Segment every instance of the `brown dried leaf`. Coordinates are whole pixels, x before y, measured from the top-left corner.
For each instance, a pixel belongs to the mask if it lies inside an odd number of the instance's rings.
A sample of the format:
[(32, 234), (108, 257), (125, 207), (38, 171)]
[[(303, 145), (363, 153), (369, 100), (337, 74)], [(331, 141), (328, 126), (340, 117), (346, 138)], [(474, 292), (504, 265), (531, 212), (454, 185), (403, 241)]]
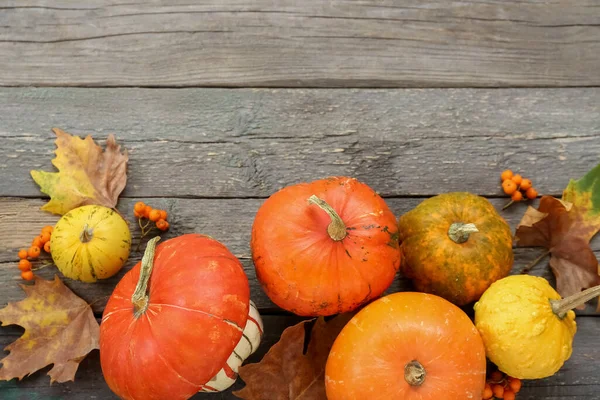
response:
[(573, 204), (548, 196), (542, 196), (538, 211), (529, 206), (516, 231), (517, 246), (539, 246), (547, 248), (551, 254), (550, 265), (557, 280), (557, 290), (563, 298), (577, 293), (584, 289), (600, 284), (600, 277), (598, 273), (598, 262), (589, 244), (589, 240), (598, 230), (598, 220), (587, 217), (589, 205)]
[(24, 300), (17, 303), (10, 303), (0, 311), (0, 319), (2, 326), (16, 324), (26, 328), (23, 335), (4, 349), (11, 353), (1, 361), (0, 380), (20, 379), (49, 365), (54, 364), (52, 369), (48, 373), (52, 381), (62, 382), (73, 380), (80, 362), (91, 350), (99, 348), (99, 325), (94, 316), (90, 306), (65, 286), (56, 275), (52, 282), (37, 277), (34, 285), (21, 285), (27, 296)]
[(61, 215), (77, 207), (92, 204), (101, 205), (111, 208), (116, 206), (119, 195), (125, 187), (127, 178), (126, 174), (128, 155), (126, 150), (122, 154), (113, 134), (108, 136), (105, 152), (95, 143), (89, 135), (84, 139), (69, 134), (57, 128), (52, 129), (57, 136), (56, 143), (56, 157), (51, 162), (60, 172), (54, 173), (36, 170), (31, 170), (31, 175), (42, 191), (50, 196), (51, 200), (41, 208), (44, 210)]
[[(280, 339), (269, 351), (259, 363), (243, 365), (240, 369), (239, 374), (246, 384), (244, 388), (233, 393), (237, 397), (248, 400), (321, 400), (326, 399), (324, 379), (325, 366), (329, 352), (338, 334), (352, 316), (351, 314), (342, 314), (326, 322), (323, 317), (313, 320), (304, 321), (285, 329)], [(305, 330), (305, 324), (316, 321), (310, 333), (310, 339), (305, 355), (303, 351), (306, 337)]]

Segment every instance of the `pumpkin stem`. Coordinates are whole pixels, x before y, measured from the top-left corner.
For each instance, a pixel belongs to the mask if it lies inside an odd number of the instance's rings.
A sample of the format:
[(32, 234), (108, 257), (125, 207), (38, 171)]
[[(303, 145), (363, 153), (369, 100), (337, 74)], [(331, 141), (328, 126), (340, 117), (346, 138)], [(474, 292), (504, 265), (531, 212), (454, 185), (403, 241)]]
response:
[(160, 239), (159, 235), (149, 240), (142, 259), (139, 278), (131, 300), (134, 306), (134, 316), (137, 318), (145, 312), (148, 306), (148, 302), (149, 298), (147, 292), (148, 283), (152, 272), (156, 244)]
[(598, 285), (560, 300), (550, 300), (551, 307), (553, 312), (561, 319), (565, 317), (568, 311), (573, 309), (596, 297), (600, 296), (600, 285)]
[(449, 238), (453, 241), (458, 244), (462, 244), (468, 240), (471, 233), (479, 232), (476, 226), (472, 223), (467, 223), (457, 222), (452, 224), (449, 228), (448, 233)]
[(407, 383), (412, 386), (420, 386), (424, 383), (426, 375), (426, 371), (422, 364), (416, 360), (412, 360), (412, 361), (406, 364), (404, 370), (404, 376)]
[(83, 231), (80, 236), (80, 240), (82, 243), (86, 243), (90, 241), (93, 237), (93, 229), (88, 227), (88, 225), (86, 224), (83, 229)]
[(337, 213), (328, 203), (314, 195), (312, 195), (308, 200), (308, 204), (314, 204), (318, 206), (330, 216), (331, 222), (328, 226), (327, 231), (330, 237), (335, 241), (341, 241), (347, 236), (346, 227), (341, 217)]

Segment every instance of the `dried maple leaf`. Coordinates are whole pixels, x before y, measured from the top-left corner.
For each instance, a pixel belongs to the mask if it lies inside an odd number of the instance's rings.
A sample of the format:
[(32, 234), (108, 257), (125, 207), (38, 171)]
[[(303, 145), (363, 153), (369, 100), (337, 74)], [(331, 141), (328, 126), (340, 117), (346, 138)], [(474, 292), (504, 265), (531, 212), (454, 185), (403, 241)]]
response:
[(28, 297), (17, 303), (10, 303), (0, 311), (0, 319), (2, 326), (16, 324), (26, 328), (23, 335), (4, 349), (11, 353), (0, 361), (0, 380), (20, 379), (49, 365), (54, 364), (52, 369), (48, 373), (52, 381), (62, 382), (73, 380), (80, 362), (91, 350), (99, 348), (99, 325), (94, 316), (90, 306), (65, 286), (57, 276), (52, 282), (37, 277), (34, 285), (21, 285)]
[(584, 289), (600, 284), (599, 267), (598, 262), (589, 244), (590, 239), (600, 230), (600, 164), (579, 180), (571, 180), (563, 194), (562, 200), (549, 196), (542, 196), (538, 209), (528, 208), (516, 231), (517, 246), (539, 246), (547, 248), (551, 255), (550, 266), (557, 280), (557, 291), (564, 297), (577, 293)]
[(321, 400), (326, 398), (324, 378), (325, 366), (329, 352), (337, 335), (353, 315), (347, 314), (342, 314), (327, 322), (321, 317), (316, 320), (310, 334), (310, 340), (305, 354), (303, 353), (305, 341), (305, 324), (315, 320), (308, 320), (287, 328), (283, 332), (280, 339), (269, 351), (259, 363), (245, 365), (240, 368), (239, 374), (246, 384), (244, 388), (233, 393), (237, 397), (248, 400)]
[(79, 206), (92, 204), (101, 205), (111, 208), (115, 207), (120, 193), (125, 187), (127, 178), (126, 174), (128, 155), (126, 150), (122, 154), (113, 134), (108, 136), (105, 152), (95, 143), (89, 135), (84, 139), (69, 134), (55, 127), (53, 131), (57, 135), (55, 157), (51, 162), (60, 172), (54, 173), (37, 170), (32, 170), (31, 174), (35, 182), (39, 185), (42, 192), (50, 195), (51, 200), (41, 208), (53, 213), (62, 215)]

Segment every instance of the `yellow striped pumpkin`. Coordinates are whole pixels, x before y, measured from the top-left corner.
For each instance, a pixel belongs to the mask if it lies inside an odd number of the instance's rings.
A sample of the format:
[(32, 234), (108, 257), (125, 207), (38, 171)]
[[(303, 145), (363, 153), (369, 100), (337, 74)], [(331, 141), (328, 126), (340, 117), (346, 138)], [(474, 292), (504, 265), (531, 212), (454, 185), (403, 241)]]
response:
[(106, 279), (116, 274), (122, 267), (128, 259), (131, 245), (131, 235), (127, 223), (118, 213), (107, 207), (96, 205), (86, 205), (72, 210), (65, 214), (57, 223), (51, 237), (52, 258), (57, 267), (66, 277), (86, 282), (94, 282), (98, 279)]

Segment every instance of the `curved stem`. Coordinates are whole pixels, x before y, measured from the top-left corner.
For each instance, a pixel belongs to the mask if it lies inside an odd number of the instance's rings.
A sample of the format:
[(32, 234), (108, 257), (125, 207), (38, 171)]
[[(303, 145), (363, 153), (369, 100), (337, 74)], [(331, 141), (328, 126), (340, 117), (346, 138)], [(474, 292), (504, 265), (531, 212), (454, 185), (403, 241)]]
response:
[(80, 240), (82, 243), (86, 243), (90, 241), (93, 237), (93, 229), (89, 228), (87, 224), (86, 224), (83, 229), (83, 231), (80, 236)]
[(148, 302), (147, 286), (152, 272), (156, 244), (160, 239), (159, 235), (149, 240), (145, 251), (142, 260), (138, 282), (137, 284), (131, 300), (134, 306), (134, 316), (137, 318), (147, 310)]
[(476, 226), (472, 223), (467, 223), (457, 222), (452, 224), (449, 228), (448, 233), (449, 238), (456, 243), (459, 244), (466, 242), (468, 240), (471, 233), (479, 232)]
[(547, 250), (526, 266), (521, 270), (520, 274), (526, 274), (542, 260), (551, 253)]
[(503, 206), (502, 210), (504, 210), (511, 206), (511, 205), (515, 203), (514, 202), (513, 200), (510, 200), (507, 204)]
[(565, 317), (568, 311), (573, 309), (596, 297), (600, 296), (600, 285), (598, 285), (560, 300), (550, 300), (550, 302), (553, 312), (561, 319)]
[(337, 213), (328, 203), (314, 195), (312, 195), (308, 200), (308, 204), (315, 204), (328, 214), (331, 219), (331, 222), (328, 226), (327, 231), (330, 237), (335, 241), (341, 241), (347, 236), (346, 227), (341, 217)]
[(404, 370), (404, 377), (407, 383), (412, 386), (420, 386), (424, 383), (426, 376), (426, 371), (422, 364), (416, 360), (412, 360), (412, 361), (406, 364)]

